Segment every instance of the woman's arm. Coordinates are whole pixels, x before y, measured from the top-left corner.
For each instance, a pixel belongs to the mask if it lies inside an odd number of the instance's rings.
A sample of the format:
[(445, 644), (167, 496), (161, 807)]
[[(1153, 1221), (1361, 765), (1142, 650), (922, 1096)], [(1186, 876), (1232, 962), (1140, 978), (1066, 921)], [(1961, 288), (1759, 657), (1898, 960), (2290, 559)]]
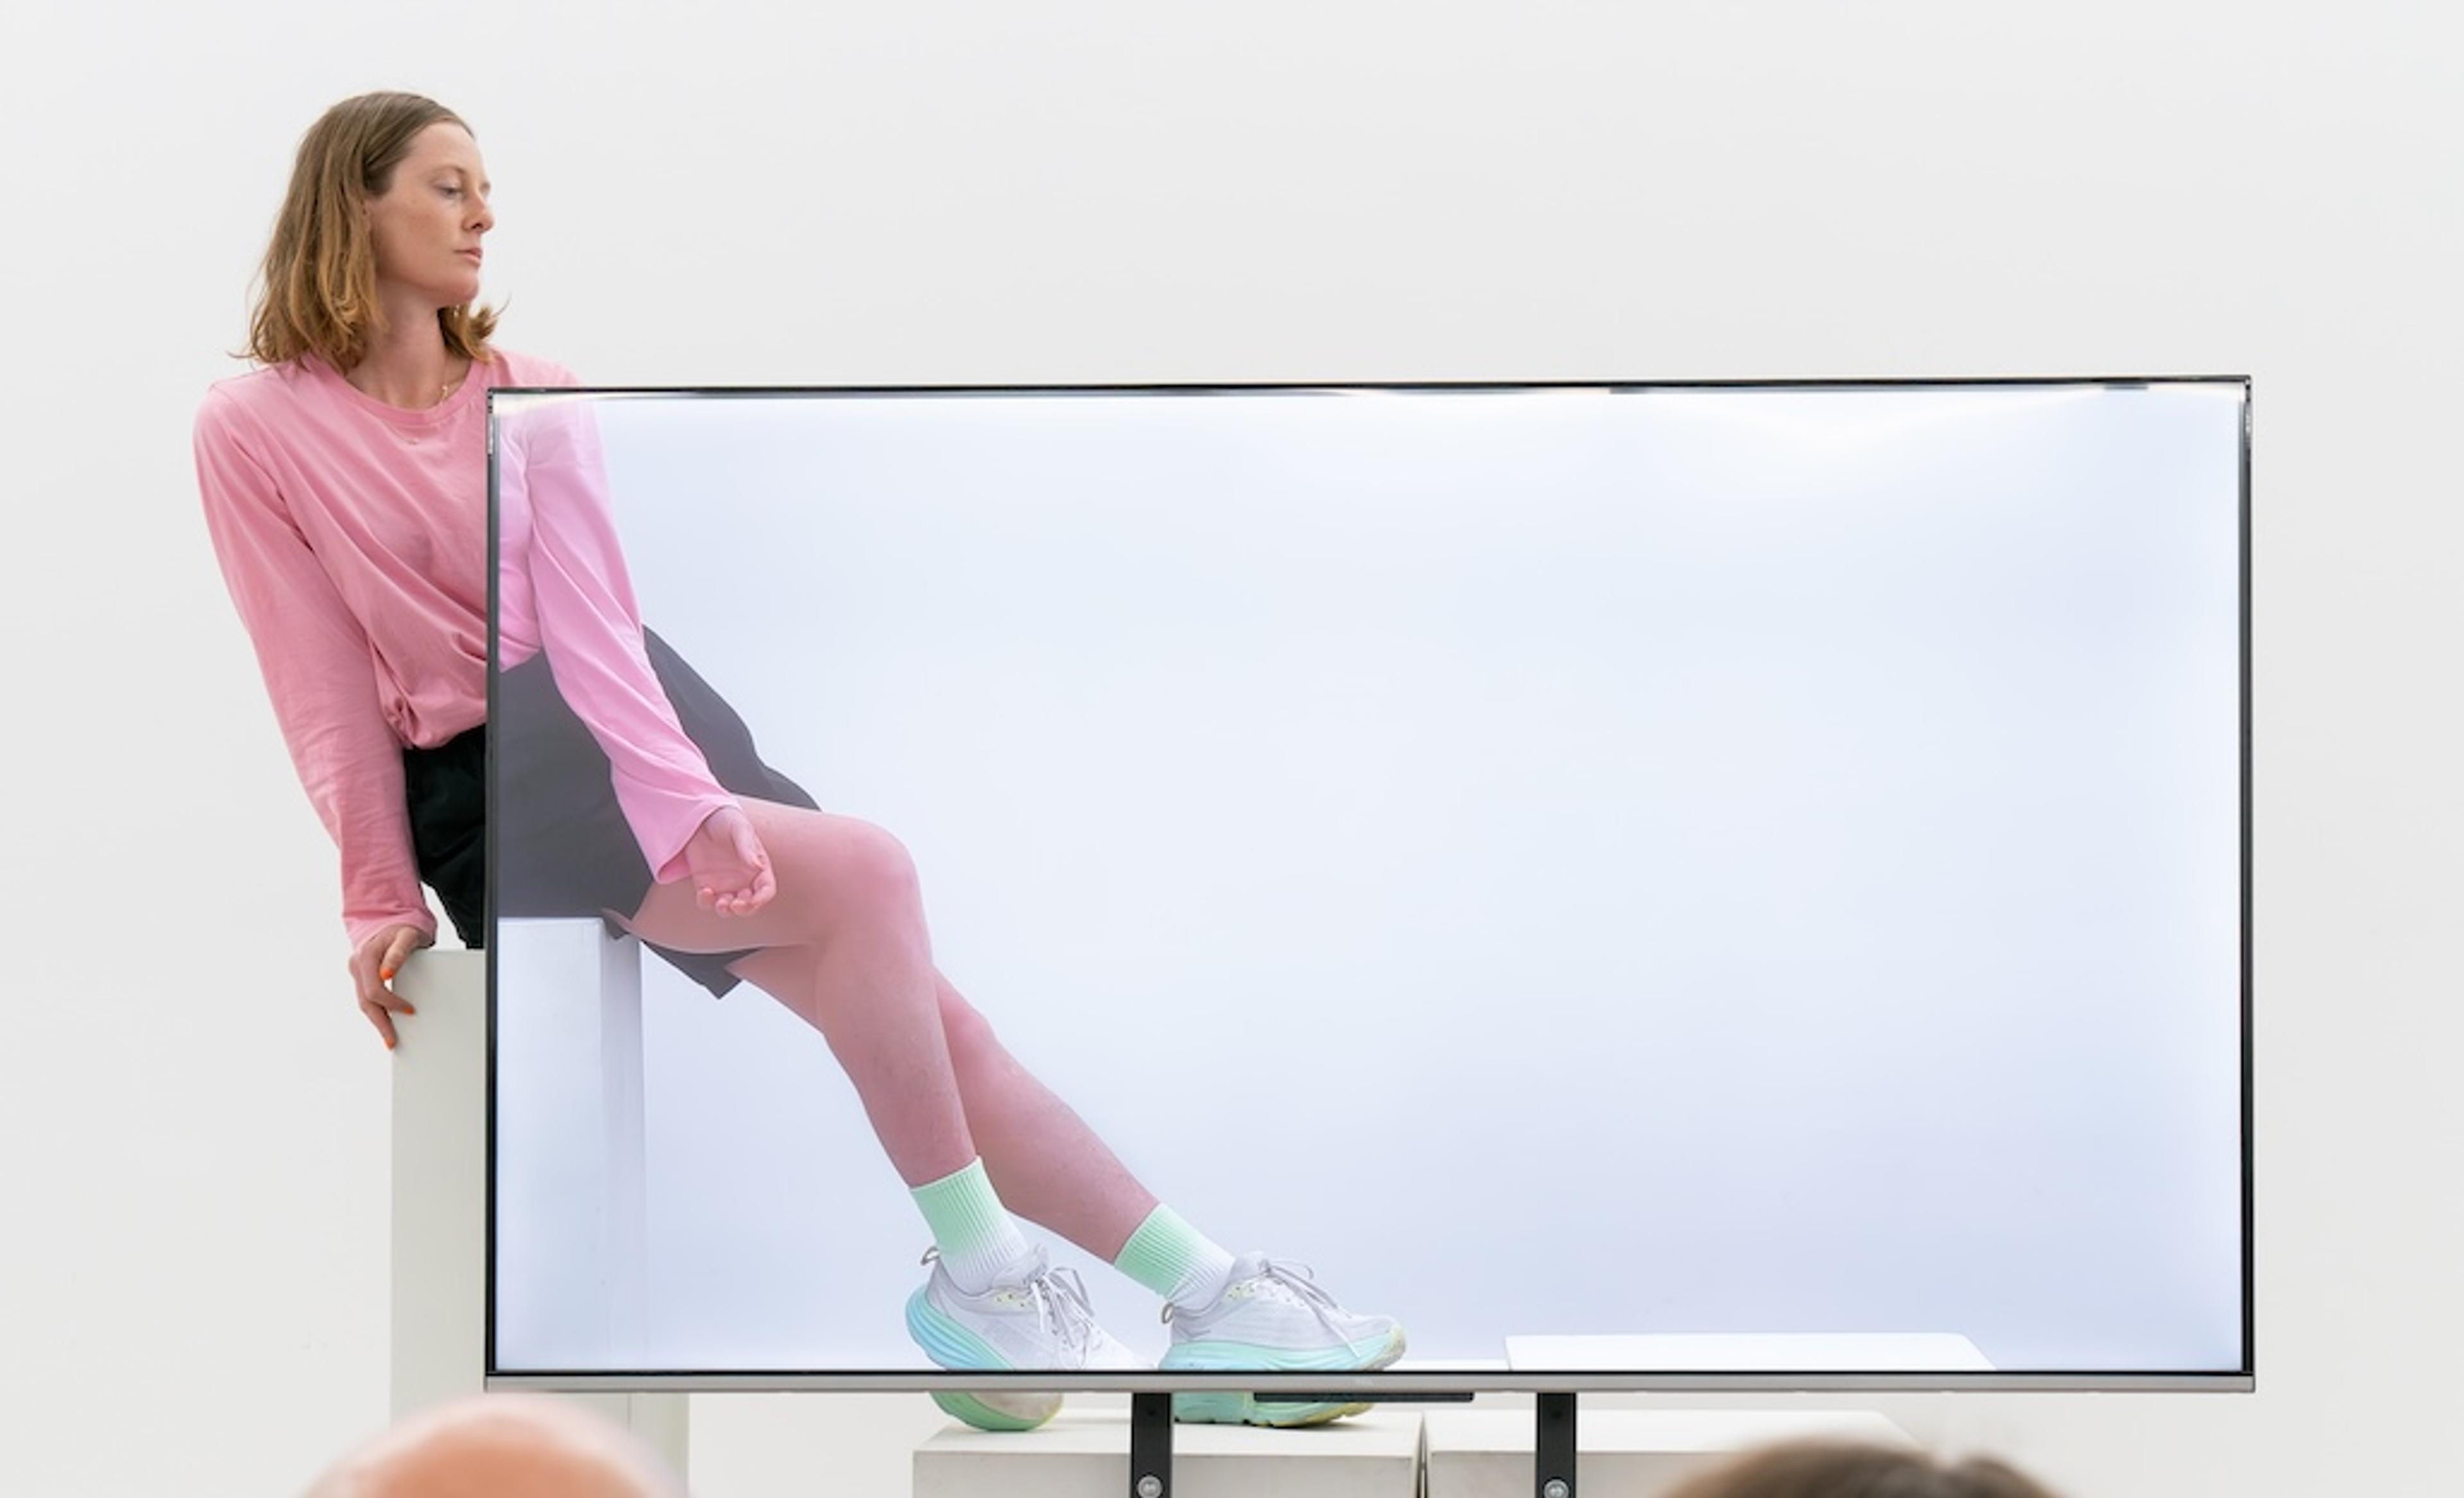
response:
[(196, 420), (194, 447), (207, 523), (225, 580), (253, 645), (278, 722), (306, 793), (340, 850), (345, 928), (355, 950), (387, 926), (410, 926), (431, 940), (436, 927), (418, 880), (406, 806), (402, 748), (382, 716), (370, 649), (364, 632), (297, 528), (264, 465), (251, 453), (240, 415), (219, 392), (209, 394)]
[(656, 882), (674, 882), (692, 872), (686, 853), (697, 830), (721, 808), (740, 811), (734, 797), (717, 783), (700, 751), (684, 733), (645, 652), (638, 608), (607, 503), (605, 475), (595, 425), (579, 401), (534, 408), (501, 426), (498, 457), (499, 501), (527, 508), (530, 528), (527, 576), (540, 646), (559, 692), (600, 744), (610, 762), (614, 793)]

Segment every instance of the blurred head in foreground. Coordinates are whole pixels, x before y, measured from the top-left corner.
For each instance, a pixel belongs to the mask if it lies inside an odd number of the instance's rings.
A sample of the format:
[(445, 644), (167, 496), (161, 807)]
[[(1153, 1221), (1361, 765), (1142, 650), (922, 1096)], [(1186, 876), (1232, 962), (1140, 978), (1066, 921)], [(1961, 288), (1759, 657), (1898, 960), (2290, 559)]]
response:
[(1748, 1453), (1677, 1487), (1667, 1498), (2056, 1498), (2049, 1490), (1998, 1460), (1978, 1456), (1948, 1464), (1917, 1449), (1831, 1442), (1792, 1443)]
[(653, 1450), (630, 1432), (576, 1405), (539, 1396), (506, 1394), (456, 1400), (409, 1418), (334, 1465), (310, 1488), (306, 1498), (684, 1498), (684, 1486)]

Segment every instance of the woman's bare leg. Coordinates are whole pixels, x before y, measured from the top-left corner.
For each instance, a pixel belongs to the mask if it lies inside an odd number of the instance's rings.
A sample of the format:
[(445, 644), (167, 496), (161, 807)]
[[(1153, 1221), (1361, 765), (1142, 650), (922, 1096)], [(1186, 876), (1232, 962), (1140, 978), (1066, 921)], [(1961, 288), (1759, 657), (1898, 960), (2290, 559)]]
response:
[(748, 799), (742, 804), (769, 853), (779, 891), (767, 907), (748, 916), (724, 917), (698, 908), (689, 881), (653, 887), (627, 925), (640, 937), (675, 950), (708, 952), (758, 948), (731, 969), (781, 1002), (822, 1032), (850, 1080), (891, 1163), (911, 1188), (963, 1169), (977, 1155), (941, 1024), (941, 1009), (913, 864), (891, 836), (861, 821)]
[(987, 1021), (942, 978), (937, 982), (943, 1030), (968, 1124), (995, 1187), (1011, 1211), (1044, 1226), (1107, 1262), (1117, 1259), (1124, 1245), (1158, 1203), (1081, 1117), (1005, 1050)]
[(684, 952), (759, 948), (730, 969), (822, 1031), (853, 1085), (891, 1162), (911, 1187), (940, 1179), (981, 1154), (988, 1178), (1009, 1210), (1111, 1262), (1156, 1202), (1080, 1117), (1010, 1055), (984, 1018), (934, 969), (913, 863), (891, 836), (861, 821), (748, 799), (743, 804), (769, 853), (780, 888), (771, 904), (752, 916), (724, 918), (699, 909), (686, 884), (656, 886), (627, 925), (646, 939)]
[[(627, 924), (639, 936), (679, 951), (719, 952), (754, 948), (730, 967), (820, 1029), (853, 1083), (891, 1163), (913, 1188), (940, 1181), (979, 1157), (1003, 1210), (1040, 1223), (1112, 1263), (1149, 1217), (1177, 1224), (1184, 1262), (1195, 1233), (1157, 1205), (1093, 1132), (1005, 1050), (983, 1019), (934, 969), (912, 862), (892, 837), (861, 822), (758, 801), (743, 803), (777, 872), (778, 895), (753, 916), (725, 918), (699, 909), (687, 885), (655, 886)], [(1209, 1241), (1197, 1240), (1220, 1264), (1192, 1314), (1176, 1321), (1173, 1358), (1211, 1336), (1250, 1355), (1288, 1328), (1242, 1322), (1243, 1310), (1269, 1302), (1255, 1295), (1235, 1304), (1224, 1288), (1241, 1264)], [(1290, 1367), (1324, 1367), (1329, 1351), (1349, 1352), (1359, 1367), (1381, 1367), (1403, 1351), (1402, 1329), (1390, 1317), (1354, 1316), (1338, 1309), (1318, 1318), (1325, 1332), (1288, 1349)], [(1308, 1424), (1352, 1413), (1358, 1405), (1261, 1403), (1245, 1394), (1176, 1397), (1176, 1416), (1187, 1420)], [(1059, 1397), (935, 1394), (944, 1409), (984, 1428), (1025, 1429), (1050, 1418)], [(1165, 1251), (1149, 1264), (1154, 1279), (1129, 1271), (1160, 1294), (1180, 1295), (1194, 1275)], [(1257, 1260), (1251, 1279), (1293, 1273)], [(1135, 1359), (1107, 1336), (1102, 1339), (1126, 1368)], [(943, 1283), (937, 1268), (926, 1295)]]

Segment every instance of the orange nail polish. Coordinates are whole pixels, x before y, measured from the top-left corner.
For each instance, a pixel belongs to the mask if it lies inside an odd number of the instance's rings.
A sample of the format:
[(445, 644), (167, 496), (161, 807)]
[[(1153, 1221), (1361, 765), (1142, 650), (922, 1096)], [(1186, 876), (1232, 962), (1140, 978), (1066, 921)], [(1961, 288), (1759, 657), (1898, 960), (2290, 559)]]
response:
[(381, 968), (381, 980), (390, 981), (395, 976), (396, 969), (388, 968)]

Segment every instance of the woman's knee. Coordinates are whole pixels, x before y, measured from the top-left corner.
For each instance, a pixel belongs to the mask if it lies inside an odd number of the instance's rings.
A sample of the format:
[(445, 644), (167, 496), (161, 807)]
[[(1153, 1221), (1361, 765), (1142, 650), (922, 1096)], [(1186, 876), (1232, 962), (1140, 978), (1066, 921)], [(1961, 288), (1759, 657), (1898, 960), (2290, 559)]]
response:
[(901, 842), (884, 828), (859, 820), (840, 818), (831, 823), (830, 864), (834, 870), (829, 896), (832, 903), (900, 915), (920, 914), (920, 880), (911, 854)]
[(845, 933), (893, 934), (921, 944), (926, 938), (916, 869), (905, 847), (886, 830), (860, 821), (747, 798), (744, 804), (777, 874), (778, 893), (770, 905), (746, 916), (726, 919), (695, 907), (690, 881), (654, 886), (627, 922), (629, 929), (654, 942), (692, 952), (805, 946), (821, 949)]

